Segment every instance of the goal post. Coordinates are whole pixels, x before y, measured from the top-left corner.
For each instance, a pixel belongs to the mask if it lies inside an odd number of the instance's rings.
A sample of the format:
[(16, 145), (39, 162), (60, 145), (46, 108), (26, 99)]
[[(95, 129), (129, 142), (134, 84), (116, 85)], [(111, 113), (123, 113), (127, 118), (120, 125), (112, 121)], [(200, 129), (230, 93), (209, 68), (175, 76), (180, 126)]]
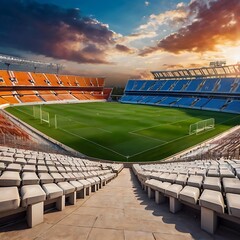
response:
[(208, 118), (210, 119), (203, 120), (190, 125), (189, 130), (189, 135), (195, 134), (199, 134), (198, 133), (206, 130), (210, 130), (214, 128), (215, 126), (215, 119), (213, 118)]
[(42, 110), (42, 106), (40, 105), (38, 106), (33, 106), (33, 115), (34, 119), (39, 119), (42, 125), (42, 123), (47, 123), (49, 126), (50, 128), (50, 116), (49, 112), (44, 111)]
[(40, 111), (40, 115), (41, 125), (43, 123), (47, 123), (49, 126), (50, 128), (50, 116), (48, 112), (40, 110), (42, 111)]

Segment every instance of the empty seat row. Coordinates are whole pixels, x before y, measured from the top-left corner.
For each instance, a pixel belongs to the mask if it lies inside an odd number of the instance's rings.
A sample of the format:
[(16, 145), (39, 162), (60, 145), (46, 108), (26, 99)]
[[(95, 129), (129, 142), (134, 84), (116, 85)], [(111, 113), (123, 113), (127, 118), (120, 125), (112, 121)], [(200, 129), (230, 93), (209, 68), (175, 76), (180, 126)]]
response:
[[(228, 220), (236, 222), (240, 225), (240, 181), (236, 176), (232, 177), (212, 177), (197, 175), (193, 175), (169, 173), (156, 174), (157, 169), (161, 167), (154, 165), (143, 165), (133, 164), (133, 170), (140, 182), (142, 186), (148, 193), (149, 198), (155, 198), (156, 203), (161, 203), (169, 199), (169, 210), (174, 213), (180, 211), (183, 205), (187, 205), (201, 210), (201, 228), (213, 234), (216, 229), (218, 217), (227, 218)], [(181, 165), (181, 163), (173, 163), (171, 164), (161, 164), (164, 165)], [(156, 172), (149, 171), (150, 168), (155, 171)], [(194, 163), (199, 163), (199, 160)], [(191, 163), (189, 163), (190, 167)]]
[[(0, 147), (0, 219), (12, 215), (17, 212), (26, 211), (28, 224), (31, 228), (32, 227), (43, 221), (44, 206), (54, 203), (57, 210), (63, 210), (67, 202), (71, 204), (75, 204), (77, 198), (83, 198), (87, 195), (98, 190), (104, 186), (110, 181), (117, 176), (118, 172), (122, 170), (123, 164), (115, 164), (94, 162), (87, 159), (78, 158), (56, 154), (41, 153), (4, 147)], [(28, 154), (36, 156), (35, 160), (35, 164), (28, 164)], [(19, 157), (24, 160), (18, 162)], [(12, 156), (6, 156), (8, 152)], [(44, 165), (38, 165), (42, 163)]]

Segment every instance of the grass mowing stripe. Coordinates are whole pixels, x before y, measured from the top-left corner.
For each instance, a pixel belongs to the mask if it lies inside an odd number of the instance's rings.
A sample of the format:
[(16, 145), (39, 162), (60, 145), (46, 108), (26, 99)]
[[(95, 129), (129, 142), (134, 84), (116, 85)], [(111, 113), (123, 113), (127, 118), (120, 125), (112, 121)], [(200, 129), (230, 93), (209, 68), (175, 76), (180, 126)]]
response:
[(156, 141), (164, 143), (166, 143), (166, 141), (158, 139), (151, 137), (141, 134), (140, 134), (133, 132), (129, 132), (129, 134), (131, 134), (141, 137), (150, 139)]
[[(49, 127), (42, 124), (32, 117), (32, 106), (25, 106), (8, 108), (7, 111), (48, 135), (84, 154), (93, 157), (118, 161), (126, 161), (126, 156), (132, 156), (131, 161), (143, 161), (158, 160), (174, 154), (192, 146), (231, 128), (239, 123), (240, 115), (217, 112), (188, 109), (162, 107), (142, 105), (111, 103), (86, 103), (82, 104), (43, 105), (41, 110), (48, 111), (52, 120), (55, 114), (64, 117), (59, 126), (72, 134), (54, 128), (54, 124)], [(214, 130), (198, 135), (190, 136), (186, 135), (186, 130), (189, 125), (198, 121), (213, 117), (216, 121), (216, 126)], [(141, 129), (148, 129), (141, 132), (135, 132)], [(136, 134), (128, 134), (133, 131)], [(65, 121), (68, 118), (72, 120)], [(74, 134), (79, 136), (71, 135)]]
[(149, 151), (157, 148), (170, 143), (173, 142), (177, 141), (178, 140), (183, 139), (187, 137), (189, 137), (189, 135), (185, 135), (185, 136), (177, 138), (171, 141), (169, 141), (159, 145), (147, 150), (142, 151), (136, 154), (130, 156), (130, 158), (134, 156), (136, 156)]
[[(182, 139), (189, 137), (191, 135), (187, 135), (182, 137), (181, 137), (165, 143), (166, 144), (162, 144), (147, 150), (142, 151), (136, 154), (129, 156), (129, 158), (131, 158), (142, 154), (147, 152), (158, 148), (159, 147), (163, 147), (161, 146), (166, 145), (168, 144), (179, 140)], [(233, 120), (237, 118), (240, 118), (239, 114), (238, 116), (232, 118), (221, 122), (217, 125), (219, 125), (223, 123), (225, 123), (229, 121)], [(207, 132), (213, 131), (216, 128), (212, 129), (211, 129), (207, 131), (205, 131), (201, 133), (200, 133), (196, 135), (201, 135)]]
[(101, 145), (95, 142), (85, 138), (76, 134), (61, 128), (58, 128), (61, 130), (71, 135), (75, 136), (91, 143), (105, 149), (121, 156), (126, 158), (128, 157), (111, 149)]
[(32, 117), (33, 119), (33, 115), (30, 114), (25, 111), (21, 110), (17, 108), (15, 108), (16, 110), (25, 114)]

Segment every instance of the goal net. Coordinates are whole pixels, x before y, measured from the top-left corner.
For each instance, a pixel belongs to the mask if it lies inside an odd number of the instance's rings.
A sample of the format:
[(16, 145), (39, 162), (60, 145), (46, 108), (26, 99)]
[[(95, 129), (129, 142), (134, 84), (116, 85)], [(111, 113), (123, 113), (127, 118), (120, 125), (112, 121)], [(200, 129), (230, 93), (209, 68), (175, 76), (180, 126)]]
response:
[(39, 119), (41, 123), (47, 123), (50, 127), (50, 117), (49, 112), (43, 111), (41, 105), (39, 106), (33, 106), (33, 116), (35, 119)]
[(54, 118), (54, 125), (55, 129), (68, 129), (69, 127), (73, 128), (76, 127), (80, 127), (80, 122), (78, 122), (70, 118), (62, 116), (56, 114)]
[(40, 117), (41, 107), (39, 106), (33, 106), (33, 117), (36, 119), (40, 119), (41, 115)]
[(50, 120), (49, 113), (45, 111), (40, 110), (42, 111), (40, 111), (40, 115), (41, 125), (43, 123), (47, 123), (49, 126), (50, 128)]
[(189, 135), (194, 134), (198, 134), (198, 133), (206, 130), (210, 130), (214, 128), (215, 126), (215, 120), (214, 118), (210, 118), (210, 119), (203, 120), (190, 125), (189, 130)]

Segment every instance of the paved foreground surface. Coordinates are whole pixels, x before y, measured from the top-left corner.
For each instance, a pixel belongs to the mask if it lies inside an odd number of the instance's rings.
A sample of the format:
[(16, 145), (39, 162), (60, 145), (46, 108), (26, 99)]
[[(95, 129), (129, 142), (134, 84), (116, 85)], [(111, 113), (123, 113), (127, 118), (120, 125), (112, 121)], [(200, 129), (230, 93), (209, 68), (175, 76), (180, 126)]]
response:
[(11, 239), (38, 239), (36, 240), (52, 239), (107, 240), (162, 240), (209, 239), (240, 239), (240, 233), (229, 230), (223, 227), (219, 227), (217, 233), (213, 236), (206, 233), (200, 229), (200, 216), (189, 209), (185, 209), (177, 214), (172, 214), (168, 212), (168, 203), (159, 205), (155, 204), (153, 200), (149, 200), (146, 193), (141, 189), (135, 177), (128, 169), (124, 169), (117, 178), (96, 193), (91, 194), (91, 196), (82, 200), (78, 200), (76, 206), (67, 206), (65, 210), (61, 212), (57, 211), (50, 212), (44, 215), (45, 222), (31, 229), (27, 228), (26, 222), (20, 222), (11, 226), (0, 229), (0, 240)]

